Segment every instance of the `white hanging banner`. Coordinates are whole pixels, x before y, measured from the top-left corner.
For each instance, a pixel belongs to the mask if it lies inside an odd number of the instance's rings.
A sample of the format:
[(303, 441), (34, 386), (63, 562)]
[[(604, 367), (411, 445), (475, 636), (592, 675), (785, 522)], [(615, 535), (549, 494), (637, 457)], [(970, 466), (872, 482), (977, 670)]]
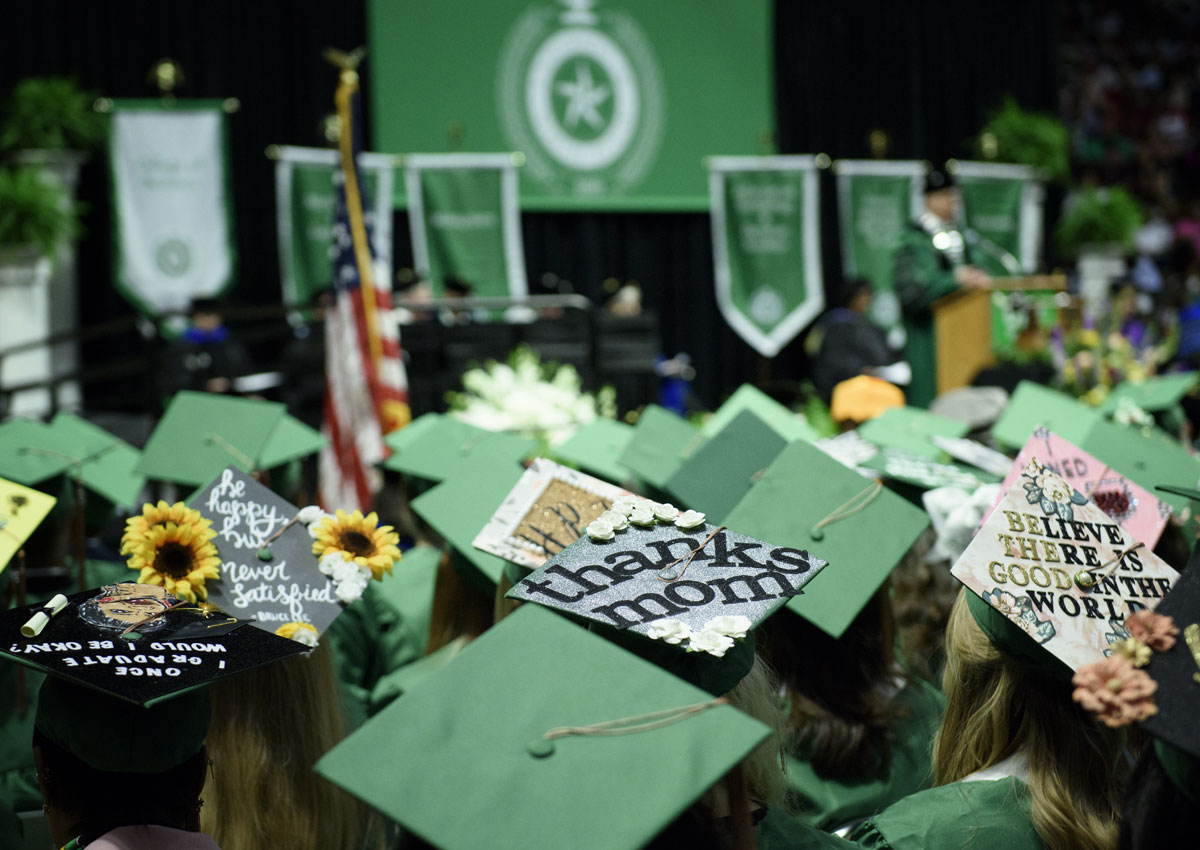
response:
[(166, 108), (158, 101), (115, 101), (111, 117), (109, 154), (114, 210), (114, 280), (119, 290), (139, 309), (150, 314), (186, 309), (193, 299), (221, 295), (232, 282), (234, 263), (231, 199), (227, 161), (226, 116), (219, 101), (183, 101)]

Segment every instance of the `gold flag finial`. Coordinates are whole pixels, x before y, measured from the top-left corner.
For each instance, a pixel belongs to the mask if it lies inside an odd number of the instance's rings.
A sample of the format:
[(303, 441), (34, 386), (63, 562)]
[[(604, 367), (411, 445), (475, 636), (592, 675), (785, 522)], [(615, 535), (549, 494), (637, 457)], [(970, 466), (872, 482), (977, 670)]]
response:
[(357, 69), (367, 52), (365, 47), (361, 46), (347, 52), (332, 48), (327, 48), (323, 53), (324, 58), (340, 70), (340, 80), (351, 85), (357, 84), (358, 78)]

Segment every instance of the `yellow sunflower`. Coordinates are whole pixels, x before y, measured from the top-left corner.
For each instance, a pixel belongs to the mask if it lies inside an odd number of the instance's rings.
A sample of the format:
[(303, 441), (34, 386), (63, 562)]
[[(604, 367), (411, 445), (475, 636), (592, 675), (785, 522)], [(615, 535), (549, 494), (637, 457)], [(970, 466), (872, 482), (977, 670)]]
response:
[(121, 542), (121, 554), (128, 554), (145, 545), (147, 535), (151, 528), (171, 523), (181, 526), (192, 526), (194, 534), (200, 534), (207, 540), (215, 539), (217, 533), (211, 529), (212, 521), (203, 517), (199, 511), (188, 507), (183, 501), (169, 505), (161, 499), (157, 504), (145, 503), (141, 514), (128, 518)]
[(206, 579), (218, 579), (220, 560), (216, 547), (210, 540), (206, 526), (168, 522), (152, 526), (138, 542), (130, 547), (127, 564), (132, 569), (140, 570), (138, 582), (162, 586), (171, 594), (194, 603), (207, 598)]
[(310, 530), (314, 538), (313, 551), (319, 558), (332, 553), (340, 553), (344, 559), (369, 568), (374, 578), (380, 580), (384, 572), (391, 574), (394, 564), (402, 558), (398, 546), (399, 536), (391, 526), (379, 526), (377, 514), (373, 512), (365, 516), (358, 509), (351, 514), (339, 509), (334, 516), (327, 516)]
[(294, 621), (283, 624), (275, 630), (275, 635), (291, 639), (310, 647), (317, 647), (319, 633), (313, 625), (307, 623)]

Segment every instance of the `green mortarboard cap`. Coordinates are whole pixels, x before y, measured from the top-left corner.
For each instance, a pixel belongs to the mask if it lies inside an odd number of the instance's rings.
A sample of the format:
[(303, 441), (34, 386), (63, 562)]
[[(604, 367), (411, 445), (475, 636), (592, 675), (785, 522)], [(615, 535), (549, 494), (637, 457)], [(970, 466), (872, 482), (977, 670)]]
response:
[[(625, 490), (589, 475), (542, 458), (536, 457), (473, 540), (474, 547), (494, 554), (527, 571), (537, 568), (581, 536), (588, 524), (610, 510), (618, 497), (631, 495)], [(523, 575), (521, 571), (509, 570), (510, 574)]]
[[(474, 641), (449, 665), (383, 711), (318, 762), (316, 771), (436, 846), (452, 850), (511, 850), (538, 847), (584, 850), (633, 850), (648, 842), (770, 735), (766, 726), (616, 646), (537, 606), (524, 606)], [(683, 718), (632, 734), (608, 735), (570, 734), (548, 739), (551, 730), (588, 726), (666, 711)]]
[[(1090, 429), (1081, 447), (1112, 469), (1148, 490), (1164, 485), (1194, 489), (1200, 481), (1200, 459), (1193, 455), (1183, 446), (1160, 432), (1153, 432), (1148, 436), (1135, 429), (1106, 420), (1097, 420)], [(1160, 498), (1175, 507), (1181, 509), (1188, 506), (1188, 500), (1168, 491)]]
[(1038, 426), (1043, 426), (1076, 445), (1082, 445), (1089, 429), (1103, 417), (1096, 409), (1067, 395), (1031, 381), (1022, 381), (1018, 385), (1002, 415), (992, 428), (992, 437), (1001, 445), (1017, 451), (1023, 446)]
[(699, 445), (703, 438), (696, 426), (674, 413), (656, 405), (648, 405), (640, 416), (629, 441), (620, 457), (620, 464), (635, 473), (640, 480), (660, 490), (664, 489), (667, 482), (683, 462), (686, 455)]
[(262, 469), (271, 469), (292, 460), (318, 453), (328, 442), (322, 434), (289, 414), (283, 414), (260, 453), (257, 465)]
[(475, 463), (475, 468), (464, 468), (413, 500), (411, 506), (451, 547), (453, 560), (459, 565), (466, 564), (473, 568), (472, 573), (482, 577), (495, 586), (505, 571), (505, 561), (498, 556), (477, 548), (473, 544), (478, 533), (487, 523), (525, 471), (520, 467), (497, 464), (493, 459)]
[(267, 468), (262, 462), (263, 451), (286, 412), (283, 404), (208, 393), (184, 391), (175, 395), (146, 444), (137, 471), (149, 477), (186, 485), (201, 485), (210, 481), (231, 463), (246, 472)]
[(806, 587), (804, 596), (792, 598), (787, 606), (836, 639), (840, 637), (928, 525), (928, 516), (908, 501), (826, 455), (812, 444), (792, 443), (771, 464), (756, 485), (726, 518), (727, 523), (749, 534), (795, 548), (808, 549), (832, 565)]
[[(34, 636), (24, 637), (22, 629), (35, 615), (45, 612), (41, 603), (0, 611), (0, 655), (39, 671), (138, 705), (149, 706), (258, 666), (306, 651), (308, 647), (252, 627), (221, 612), (205, 612), (168, 594), (162, 587), (142, 584), (118, 583), (65, 596), (65, 603)], [(139, 623), (135, 632), (122, 635), (129, 626)]]
[(407, 426), (388, 435), (384, 440), (394, 453), (384, 462), (385, 468), (410, 476), (434, 482), (439, 482), (455, 476), (461, 471), (477, 468), (482, 462), (516, 471), (524, 459), (534, 451), (537, 444), (531, 439), (513, 433), (488, 431), (442, 414), (425, 414)]
[(691, 454), (667, 483), (667, 492), (687, 507), (702, 511), (714, 522), (722, 522), (727, 514), (752, 487), (757, 477), (789, 443), (752, 411), (743, 410), (718, 432)]
[(25, 419), (13, 419), (0, 424), (0, 476), (21, 484), (33, 486), (61, 473), (68, 472), (71, 466), (70, 456), (65, 453), (48, 425)]
[(1157, 613), (1172, 617), (1180, 632), (1172, 648), (1164, 652), (1155, 651), (1145, 670), (1158, 685), (1154, 698), (1158, 712), (1142, 722), (1142, 726), (1159, 740), (1155, 750), (1167, 773), (1174, 783), (1194, 800), (1200, 800), (1200, 725), (1196, 721), (1200, 714), (1200, 687), (1195, 678), (1199, 668), (1185, 631), (1200, 621), (1200, 545), (1193, 551), (1188, 565), (1170, 591), (1156, 609)]
[(437, 650), (387, 673), (380, 678), (370, 693), (371, 714), (375, 714), (396, 699), (425, 682), (455, 659), (458, 655), (471, 641), (465, 634), (452, 640)]
[(1116, 410), (1122, 400), (1126, 399), (1145, 411), (1152, 413), (1165, 410), (1177, 404), (1195, 388), (1200, 378), (1200, 373), (1192, 372), (1183, 372), (1151, 377), (1139, 382), (1125, 381), (1116, 386), (1099, 407), (1100, 411), (1105, 414), (1110, 414)]
[(820, 436), (805, 420), (752, 385), (743, 384), (705, 421), (700, 430), (705, 437), (712, 437), (722, 430), (740, 413), (748, 410), (754, 413), (784, 439), (788, 442), (799, 439), (813, 442)]
[(966, 588), (974, 619), (998, 647), (1040, 669), (1056, 671), (1063, 679), (1083, 665), (1101, 661), (1112, 652), (1111, 645), (1129, 636), (1122, 623), (1129, 614), (1141, 607), (1154, 608), (1178, 577), (1178, 573), (1130, 535), (1120, 525), (1035, 457), (1011, 486), (950, 571)]
[(552, 457), (619, 486), (631, 478), (631, 471), (619, 461), (633, 433), (633, 427), (622, 422), (601, 418), (580, 427), (567, 441), (551, 450)]
[(141, 454), (136, 449), (103, 429), (70, 413), (60, 412), (55, 417), (48, 429), (60, 446), (74, 445), (78, 455), (79, 464), (73, 464), (66, 472), (73, 474), (72, 469), (78, 469), (86, 487), (120, 508), (130, 508), (137, 500), (145, 484), (145, 477), (135, 471)]
[(905, 406), (890, 409), (859, 427), (858, 432), (862, 437), (882, 447), (898, 449), (911, 454), (924, 456), (932, 460), (939, 460), (944, 457), (943, 451), (931, 442), (933, 436), (952, 437), (964, 437), (970, 428), (966, 423), (913, 407)]
[(0, 478), (0, 571), (4, 568), (50, 512), (57, 500), (53, 497), (34, 489)]

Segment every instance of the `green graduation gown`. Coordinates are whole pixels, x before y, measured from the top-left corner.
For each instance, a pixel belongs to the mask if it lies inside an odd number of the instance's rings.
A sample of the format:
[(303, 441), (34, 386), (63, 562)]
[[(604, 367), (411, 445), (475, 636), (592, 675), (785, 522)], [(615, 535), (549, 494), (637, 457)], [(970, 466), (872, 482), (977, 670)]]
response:
[(895, 698), (900, 713), (893, 724), (887, 771), (881, 778), (858, 782), (842, 782), (822, 778), (808, 761), (791, 756), (786, 759), (788, 783), (797, 798), (797, 820), (830, 831), (870, 816), (909, 795), (929, 787), (932, 780), (931, 757), (932, 743), (945, 707), (945, 696), (928, 682), (917, 680), (906, 683)]
[[(898, 247), (893, 255), (893, 286), (900, 300), (906, 331), (905, 355), (912, 369), (912, 380), (906, 391), (908, 405), (925, 408), (936, 396), (936, 353), (931, 305), (937, 300), (960, 289), (954, 277), (954, 265), (946, 254), (934, 247), (932, 235), (914, 223), (902, 231)], [(964, 264), (972, 263), (968, 248), (964, 244)]]

